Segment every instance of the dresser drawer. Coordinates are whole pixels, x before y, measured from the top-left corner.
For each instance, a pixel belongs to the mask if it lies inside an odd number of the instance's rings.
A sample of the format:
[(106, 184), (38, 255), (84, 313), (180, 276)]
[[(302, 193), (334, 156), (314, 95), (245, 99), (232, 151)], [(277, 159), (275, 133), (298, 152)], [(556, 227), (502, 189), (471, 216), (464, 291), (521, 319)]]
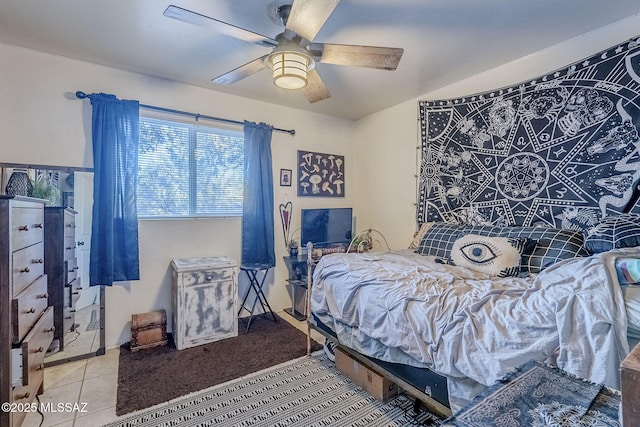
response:
[(13, 284), (12, 295), (16, 296), (39, 277), (44, 274), (44, 261), (43, 242), (22, 249), (18, 251), (13, 252), (12, 257), (12, 266)]
[(43, 274), (36, 282), (29, 286), (16, 297), (12, 301), (12, 316), (11, 320), (12, 326), (12, 340), (14, 344), (18, 344), (31, 329), (46, 309), (48, 305), (47, 282), (47, 276)]
[(67, 305), (64, 309), (63, 330), (62, 335), (63, 335), (70, 331), (74, 331), (75, 321), (75, 312), (76, 312), (75, 308)]
[(64, 237), (64, 259), (67, 260), (75, 257), (75, 250), (76, 248), (75, 237), (66, 237), (68, 236)]
[(70, 306), (75, 309), (76, 308), (76, 304), (78, 300), (80, 297), (80, 293), (82, 289), (80, 281), (80, 277), (75, 280), (69, 285), (71, 289), (71, 302)]
[(208, 269), (191, 271), (179, 273), (181, 277), (183, 287), (184, 286), (194, 286), (214, 283), (233, 280), (235, 270), (232, 266), (226, 268)]
[(65, 237), (66, 237), (70, 236), (75, 238), (75, 214), (69, 211), (65, 211), (64, 216), (64, 231), (63, 233)]
[[(53, 307), (49, 307), (36, 323), (32, 330), (27, 335), (23, 341), (20, 349), (21, 353), (22, 375), (21, 382), (23, 387), (17, 387), (14, 390), (14, 399), (29, 390), (19, 390), (26, 386), (31, 390), (36, 390), (42, 382), (44, 365), (44, 356), (53, 339), (53, 334), (54, 330), (53, 323), (53, 316), (54, 312)], [(32, 397), (36, 393), (30, 393)], [(13, 379), (15, 384), (17, 379)]]
[(67, 284), (73, 282), (75, 278), (76, 280), (78, 268), (77, 263), (77, 258), (73, 257), (65, 261), (65, 274), (64, 283)]
[(30, 205), (26, 203), (22, 206), (11, 208), (11, 238), (13, 250), (18, 250), (42, 241), (44, 228), (43, 219), (43, 207), (39, 203), (37, 208), (35, 204), (31, 207), (25, 207)]

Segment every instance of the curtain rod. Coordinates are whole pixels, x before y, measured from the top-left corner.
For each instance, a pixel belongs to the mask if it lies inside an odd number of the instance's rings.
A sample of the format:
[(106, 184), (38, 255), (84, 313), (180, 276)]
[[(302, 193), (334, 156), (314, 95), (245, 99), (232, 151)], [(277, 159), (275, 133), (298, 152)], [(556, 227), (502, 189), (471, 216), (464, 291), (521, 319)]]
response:
[[(140, 107), (148, 109), (193, 117), (196, 121), (200, 119), (204, 119), (209, 120), (240, 125), (244, 125), (244, 122), (235, 120), (193, 113), (172, 109), (144, 104), (139, 104)], [(273, 127), (274, 132), (275, 131), (287, 133), (295, 137), (296, 129), (284, 129)], [(76, 91), (75, 94), (77, 98), (82, 99), (87, 98), (89, 95), (81, 91)]]

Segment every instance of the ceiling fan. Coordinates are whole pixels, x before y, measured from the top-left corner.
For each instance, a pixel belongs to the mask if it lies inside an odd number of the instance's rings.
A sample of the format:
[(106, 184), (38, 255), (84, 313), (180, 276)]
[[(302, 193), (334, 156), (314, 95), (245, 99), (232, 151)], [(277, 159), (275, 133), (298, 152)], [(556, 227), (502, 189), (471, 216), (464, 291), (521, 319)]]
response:
[(164, 16), (208, 28), (226, 35), (272, 49), (271, 53), (262, 56), (213, 79), (214, 83), (231, 84), (254, 74), (266, 68), (272, 71), (274, 85), (286, 89), (303, 89), (308, 101), (312, 103), (329, 98), (330, 94), (315, 68), (317, 63), (364, 67), (385, 70), (396, 70), (404, 49), (372, 46), (319, 43), (312, 42), (339, 2), (339, 0), (294, 0), (292, 4), (284, 4), (276, 8), (281, 22), (285, 25), (285, 31), (272, 38), (268, 37), (198, 13), (171, 4), (164, 12)]

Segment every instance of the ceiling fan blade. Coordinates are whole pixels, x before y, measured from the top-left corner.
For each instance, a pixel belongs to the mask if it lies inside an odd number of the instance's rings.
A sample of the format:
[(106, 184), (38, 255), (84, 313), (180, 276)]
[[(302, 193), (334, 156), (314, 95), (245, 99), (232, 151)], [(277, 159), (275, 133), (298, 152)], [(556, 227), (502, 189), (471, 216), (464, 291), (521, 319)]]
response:
[(268, 55), (263, 56), (243, 65), (232, 70), (224, 74), (213, 79), (212, 80), (213, 83), (224, 84), (231, 84), (250, 76), (266, 68), (265, 61)]
[(213, 30), (222, 34), (262, 46), (271, 48), (278, 45), (277, 41), (262, 35), (215, 19), (174, 5), (169, 5), (164, 12), (164, 16), (176, 19), (184, 22), (189, 23)]
[(305, 95), (310, 103), (317, 102), (329, 98), (331, 95), (324, 83), (315, 69), (309, 71), (307, 75), (308, 84), (304, 89)]
[(402, 48), (394, 48), (370, 46), (336, 44), (316, 43), (309, 44), (309, 50), (314, 56), (316, 52), (321, 52), (319, 62), (338, 65), (354, 66), (388, 70), (396, 70), (404, 51)]
[(339, 2), (341, 0), (294, 0), (286, 25), (287, 29), (293, 31), (299, 35), (310, 41), (314, 39)]

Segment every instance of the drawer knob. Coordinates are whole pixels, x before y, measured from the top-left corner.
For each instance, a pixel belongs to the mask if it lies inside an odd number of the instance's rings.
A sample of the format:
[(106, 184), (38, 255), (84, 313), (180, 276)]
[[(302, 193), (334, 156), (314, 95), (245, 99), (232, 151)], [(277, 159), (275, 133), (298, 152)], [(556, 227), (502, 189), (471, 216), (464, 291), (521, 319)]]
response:
[(64, 318), (67, 320), (71, 320), (72, 318), (72, 316), (68, 316)]
[(37, 370), (39, 370), (39, 371), (44, 369), (44, 364), (40, 364), (37, 366)]
[(28, 392), (25, 393), (21, 395), (16, 395), (16, 400), (28, 399), (30, 397), (30, 393)]
[(38, 259), (33, 259), (32, 262), (34, 264), (42, 264), (44, 263), (44, 259), (40, 258)]
[(79, 268), (80, 267), (76, 266), (72, 269), (74, 270), (78, 270)]
[(75, 309), (71, 309), (70, 311), (69, 309), (69, 312), (74, 313), (77, 311)]
[(45, 348), (44, 350), (44, 347), (40, 346), (40, 347), (34, 350), (34, 353), (39, 353), (44, 352)]
[(21, 231), (27, 231), (29, 230), (29, 226), (27, 225), (22, 225), (18, 227), (18, 230)]
[(206, 281), (209, 282), (213, 280), (213, 274), (206, 274), (205, 277)]
[(74, 291), (76, 292), (72, 292), (73, 295), (79, 295), (79, 291)]
[(49, 333), (50, 332), (55, 332), (55, 328), (53, 325), (52, 327), (45, 329), (45, 332)]
[(42, 229), (43, 228), (43, 224), (41, 223), (37, 223), (39, 224), (35, 224), (34, 227), (38, 229)]
[(37, 297), (43, 299), (48, 299), (48, 293), (45, 293), (40, 295)]
[(78, 246), (82, 246), (86, 243), (83, 241), (78, 241), (77, 244)]
[(29, 267), (25, 267), (19, 271), (21, 272), (19, 273), (29, 273), (30, 271)]
[(64, 249), (68, 250), (72, 250), (75, 249), (75, 246), (70, 246), (72, 247), (67, 247)]
[(31, 313), (35, 313), (35, 308), (33, 307), (29, 309), (24, 311), (27, 314)]

